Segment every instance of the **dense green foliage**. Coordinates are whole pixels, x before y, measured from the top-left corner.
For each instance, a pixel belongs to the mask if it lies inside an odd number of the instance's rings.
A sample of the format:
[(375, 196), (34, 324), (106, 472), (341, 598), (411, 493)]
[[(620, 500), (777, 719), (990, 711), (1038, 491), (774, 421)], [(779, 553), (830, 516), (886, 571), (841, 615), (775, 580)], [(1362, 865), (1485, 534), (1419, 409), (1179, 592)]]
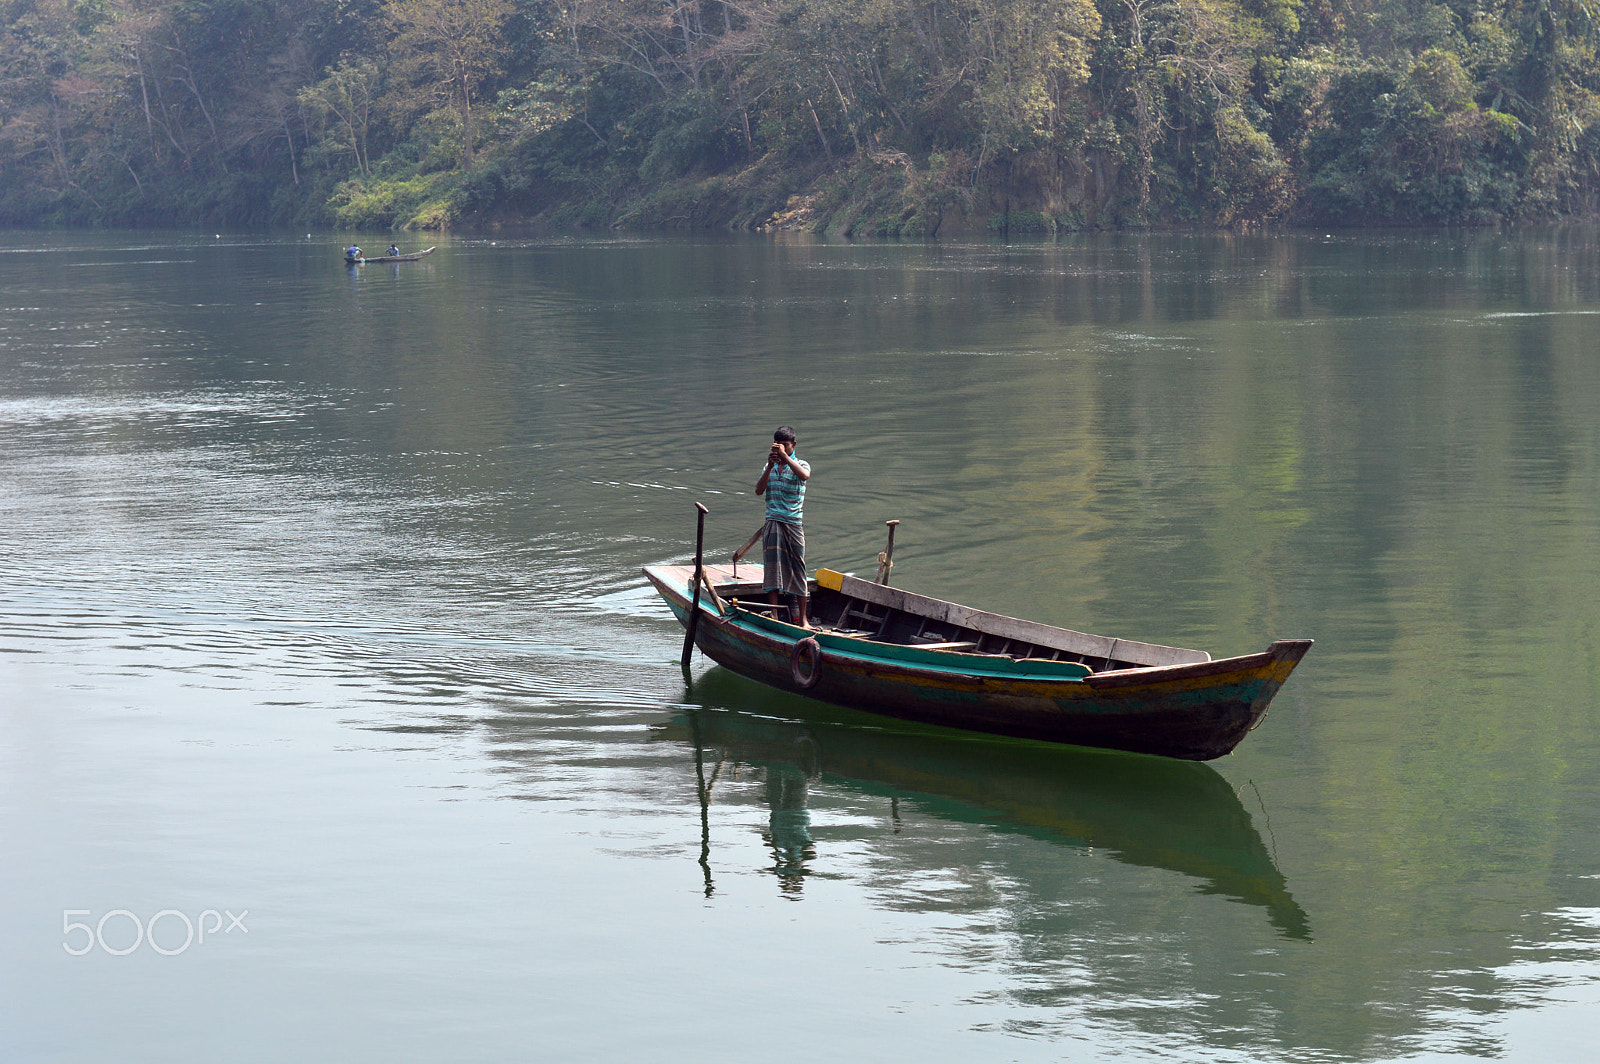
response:
[(1472, 223), (1595, 212), (1600, 206), (1600, 0), (619, 0), (0, 0), (0, 221), (126, 224), (311, 222), (363, 226), (437, 226), (536, 216), (559, 223), (646, 226), (805, 226), (846, 233), (920, 235), (959, 225), (1035, 230), (1100, 225)]

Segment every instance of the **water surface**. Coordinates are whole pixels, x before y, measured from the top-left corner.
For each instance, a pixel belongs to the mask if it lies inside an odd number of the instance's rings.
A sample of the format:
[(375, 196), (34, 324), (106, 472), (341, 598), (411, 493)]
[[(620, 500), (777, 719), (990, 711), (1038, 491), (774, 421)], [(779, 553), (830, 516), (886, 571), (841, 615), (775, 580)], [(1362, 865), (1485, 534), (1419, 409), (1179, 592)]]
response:
[[(1056, 244), (862, 245), (795, 240), (454, 240), (421, 262), (345, 269), (335, 239), (11, 232), (0, 243), (0, 1015), (0, 1050), (15, 1060), (742, 1060), (765, 1051), (885, 1060), (1572, 1060), (1600, 1034), (1600, 642), (1600, 239), (1589, 229), (1510, 233), (1086, 237)], [(815, 472), (806, 507), (812, 563), (869, 573), (894, 517), (897, 585), (1051, 623), (1234, 655), (1286, 636), (1318, 640), (1263, 724), (1232, 756), (1204, 766), (905, 727), (769, 691), (697, 659), (687, 680), (676, 664), (681, 634), (637, 574), (641, 565), (688, 556), (700, 500), (713, 553), (731, 552), (761, 520), (753, 483), (777, 423), (793, 423)]]

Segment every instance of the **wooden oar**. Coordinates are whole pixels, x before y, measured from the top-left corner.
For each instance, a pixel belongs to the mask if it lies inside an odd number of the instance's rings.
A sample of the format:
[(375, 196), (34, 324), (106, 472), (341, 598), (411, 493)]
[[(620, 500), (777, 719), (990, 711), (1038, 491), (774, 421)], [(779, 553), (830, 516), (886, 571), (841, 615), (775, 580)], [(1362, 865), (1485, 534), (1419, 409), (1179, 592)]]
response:
[(765, 525), (759, 528), (741, 548), (732, 555), (733, 577), (737, 580), (737, 565), (744, 556), (762, 537), (765, 529)]
[(703, 584), (719, 617), (724, 616), (728, 608), (721, 598), (715, 587), (709, 570), (702, 569), (700, 577)]
[(697, 532), (693, 589), (691, 608), (686, 626), (686, 635), (681, 655), (681, 667), (688, 669), (694, 645), (694, 637), (699, 615), (699, 607), (701, 587), (703, 576), (703, 554), (704, 522), (708, 509), (702, 504), (697, 502)]

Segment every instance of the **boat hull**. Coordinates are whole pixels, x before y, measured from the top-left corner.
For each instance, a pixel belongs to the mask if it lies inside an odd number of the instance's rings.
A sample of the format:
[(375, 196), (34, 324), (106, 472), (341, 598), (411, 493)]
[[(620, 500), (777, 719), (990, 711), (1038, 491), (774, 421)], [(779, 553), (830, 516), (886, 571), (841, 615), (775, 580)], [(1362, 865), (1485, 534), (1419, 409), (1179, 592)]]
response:
[[(1260, 653), (1194, 664), (1113, 671), (1080, 677), (1016, 675), (969, 654), (937, 655), (951, 660), (937, 665), (893, 660), (868, 641), (829, 637), (734, 609), (725, 614), (703, 607), (694, 633), (697, 647), (719, 665), (764, 684), (842, 706), (906, 720), (1029, 739), (1115, 749), (1200, 761), (1227, 755), (1265, 716), (1269, 703), (1310, 646), (1311, 640), (1281, 640)], [(680, 622), (687, 624), (690, 610), (688, 579), (681, 567), (651, 567), (645, 572)], [(813, 687), (797, 684), (790, 661), (797, 641), (808, 636), (818, 639), (822, 650)]]
[(347, 265), (376, 264), (415, 261), (425, 257), (433, 252), (434, 248), (430, 248), (423, 251), (392, 256), (365, 257), (353, 260), (347, 258), (345, 261)]

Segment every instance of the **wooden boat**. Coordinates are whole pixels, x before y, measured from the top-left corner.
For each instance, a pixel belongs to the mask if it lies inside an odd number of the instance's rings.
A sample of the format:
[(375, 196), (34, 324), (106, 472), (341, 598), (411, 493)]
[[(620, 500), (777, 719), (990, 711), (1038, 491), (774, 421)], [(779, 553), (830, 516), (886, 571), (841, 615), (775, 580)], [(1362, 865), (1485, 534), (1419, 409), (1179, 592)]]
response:
[(365, 257), (360, 260), (356, 260), (356, 264), (371, 264), (400, 262), (417, 260), (430, 254), (435, 250), (434, 246), (425, 250), (413, 253), (391, 256)]
[(1004, 735), (1205, 761), (1228, 753), (1263, 720), (1271, 700), (1312, 644), (1310, 639), (1277, 640), (1258, 653), (1214, 660), (1205, 652), (1090, 634), (981, 611), (826, 569), (810, 579), (812, 631), (772, 615), (757, 576), (739, 579), (735, 567), (706, 565), (700, 582), (693, 564), (648, 566), (643, 571), (704, 654), (731, 671), (772, 686), (851, 708), (913, 721)]

